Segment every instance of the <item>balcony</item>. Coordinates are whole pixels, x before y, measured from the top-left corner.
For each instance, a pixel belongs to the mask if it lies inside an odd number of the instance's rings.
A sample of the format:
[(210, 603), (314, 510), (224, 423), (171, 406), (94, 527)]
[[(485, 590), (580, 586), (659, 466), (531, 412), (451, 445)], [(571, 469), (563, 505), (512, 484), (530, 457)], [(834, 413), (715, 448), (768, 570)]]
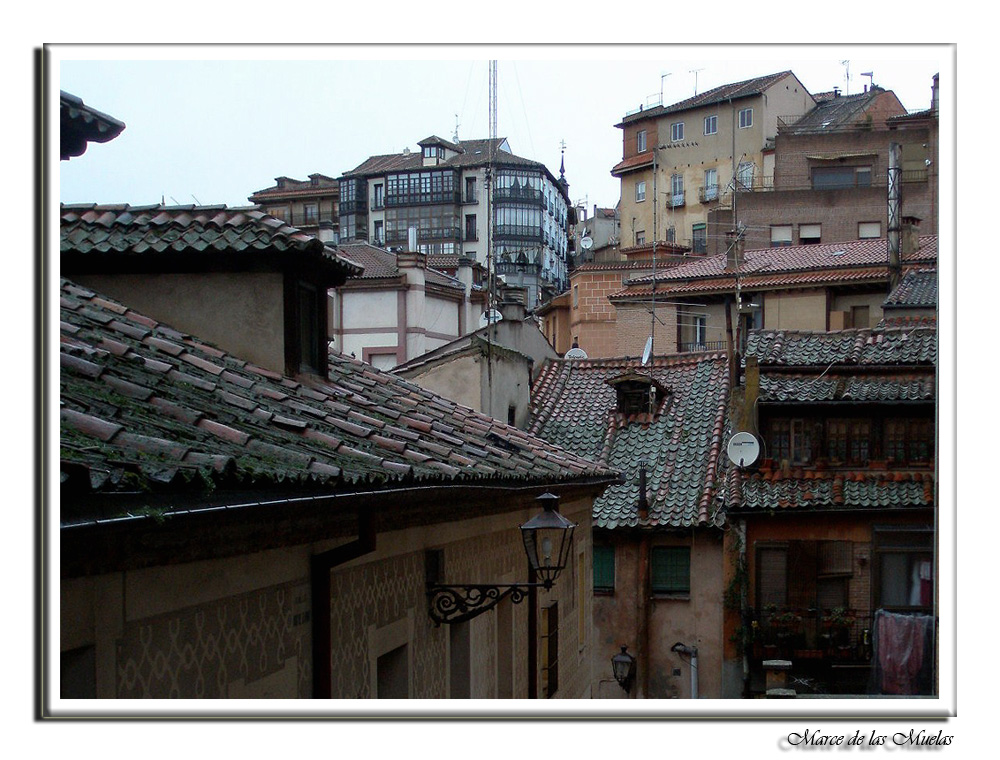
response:
[(719, 186), (715, 184), (713, 185), (703, 186), (699, 188), (699, 201), (702, 203), (707, 203), (715, 201), (719, 199)]
[(674, 208), (683, 207), (685, 204), (685, 191), (681, 191), (679, 192), (666, 194), (665, 204), (667, 208)]
[(681, 353), (688, 353), (726, 350), (726, 341), (704, 341), (702, 342), (688, 342), (680, 344), (679, 349)]
[(494, 188), (494, 199), (498, 202), (513, 201), (530, 203), (534, 205), (538, 205), (544, 208), (547, 203), (542, 191), (530, 188)]

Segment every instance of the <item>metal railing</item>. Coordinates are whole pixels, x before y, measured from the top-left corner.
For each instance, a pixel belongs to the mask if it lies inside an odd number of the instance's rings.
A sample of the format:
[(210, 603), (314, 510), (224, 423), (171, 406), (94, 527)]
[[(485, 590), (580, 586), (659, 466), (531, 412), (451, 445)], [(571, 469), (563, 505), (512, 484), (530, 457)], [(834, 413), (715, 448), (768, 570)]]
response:
[(680, 343), (679, 348), (681, 353), (687, 353), (725, 350), (726, 346), (725, 341), (703, 341), (701, 342), (684, 342)]

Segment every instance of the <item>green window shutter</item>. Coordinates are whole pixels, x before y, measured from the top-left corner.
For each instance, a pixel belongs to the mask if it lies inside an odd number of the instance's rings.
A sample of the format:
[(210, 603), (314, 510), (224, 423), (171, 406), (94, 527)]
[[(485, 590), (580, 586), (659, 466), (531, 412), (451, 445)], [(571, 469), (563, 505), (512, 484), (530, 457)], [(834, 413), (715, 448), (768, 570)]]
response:
[(615, 582), (615, 550), (613, 546), (606, 546), (594, 545), (593, 550), (593, 590), (605, 592), (614, 590)]
[(651, 576), (652, 592), (657, 593), (681, 593), (686, 594), (690, 592), (690, 547), (654, 547), (651, 552)]

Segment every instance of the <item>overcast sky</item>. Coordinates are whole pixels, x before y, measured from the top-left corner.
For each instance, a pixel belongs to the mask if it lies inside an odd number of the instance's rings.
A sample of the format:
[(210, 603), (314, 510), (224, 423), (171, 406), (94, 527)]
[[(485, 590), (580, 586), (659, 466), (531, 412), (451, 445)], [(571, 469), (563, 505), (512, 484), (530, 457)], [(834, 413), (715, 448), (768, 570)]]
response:
[(498, 135), (508, 138), (513, 153), (542, 162), (558, 177), (563, 142), (571, 199), (588, 205), (613, 206), (619, 198), (619, 182), (608, 173), (622, 155), (621, 131), (614, 126), (631, 110), (663, 101), (667, 105), (720, 85), (791, 69), (813, 94), (837, 87), (854, 94), (870, 82), (894, 91), (908, 110), (922, 110), (930, 106), (932, 76), (941, 72), (943, 88), (952, 81), (952, 50), (945, 46), (856, 46), (828, 44), (805, 46), (519, 46), (515, 47), (287, 46), (51, 46), (57, 86), (128, 125), (120, 137), (106, 144), (92, 145), (82, 157), (58, 163), (59, 201), (70, 203), (187, 203), (246, 205), (248, 195), (283, 175), (303, 180), (316, 171), (336, 178), (372, 155), (400, 152), (428, 136), (469, 139), (489, 136), (488, 60), (498, 59)]

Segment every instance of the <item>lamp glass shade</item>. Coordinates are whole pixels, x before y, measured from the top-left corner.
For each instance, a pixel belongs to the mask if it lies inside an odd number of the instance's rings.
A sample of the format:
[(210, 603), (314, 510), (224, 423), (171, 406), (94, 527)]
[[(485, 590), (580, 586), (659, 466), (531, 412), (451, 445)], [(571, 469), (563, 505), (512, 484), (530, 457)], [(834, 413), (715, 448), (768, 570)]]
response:
[(627, 648), (623, 645), (620, 652), (611, 658), (614, 677), (626, 692), (630, 691), (631, 682), (634, 676), (635, 668), (635, 658), (631, 655), (627, 653)]
[(572, 546), (572, 538), (576, 524), (563, 517), (554, 507), (559, 498), (551, 494), (543, 494), (539, 499), (544, 505), (544, 511), (521, 526), (522, 536), (527, 557), (530, 565), (542, 583), (550, 587), (558, 575), (566, 566)]

